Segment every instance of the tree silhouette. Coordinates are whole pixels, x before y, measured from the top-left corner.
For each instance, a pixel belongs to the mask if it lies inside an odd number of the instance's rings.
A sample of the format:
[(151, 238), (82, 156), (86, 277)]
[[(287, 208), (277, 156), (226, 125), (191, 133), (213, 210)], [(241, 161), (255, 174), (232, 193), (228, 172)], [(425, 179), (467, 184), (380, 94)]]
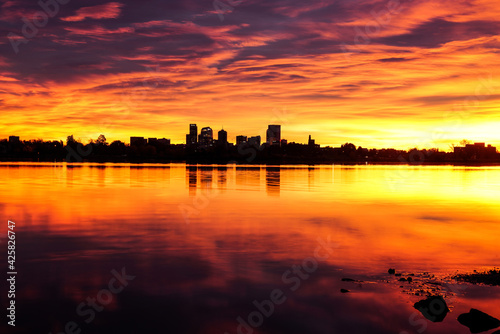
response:
[(103, 134), (100, 134), (97, 140), (96, 139), (96, 144), (99, 145), (107, 145), (106, 138)]
[(462, 146), (464, 146), (464, 147), (468, 144), (472, 144), (472, 142), (466, 139), (462, 139), (464, 140), (461, 140), (459, 144)]
[(72, 146), (75, 142), (74, 137), (73, 135), (69, 135), (68, 137), (67, 135), (67, 139), (66, 143), (68, 146)]

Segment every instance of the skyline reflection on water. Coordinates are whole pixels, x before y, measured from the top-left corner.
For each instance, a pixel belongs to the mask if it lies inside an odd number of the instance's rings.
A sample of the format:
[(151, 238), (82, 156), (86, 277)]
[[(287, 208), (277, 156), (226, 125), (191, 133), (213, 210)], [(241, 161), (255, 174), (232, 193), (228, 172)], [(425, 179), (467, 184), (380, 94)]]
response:
[[(8, 164), (0, 164), (1, 205), (2, 217), (16, 221), (17, 303), (17, 333), (60, 333), (69, 321), (74, 321), (86, 333), (118, 332), (123, 333), (238, 333), (239, 317), (248, 322), (248, 316), (257, 310), (255, 304), (269, 299), (273, 290), (283, 291), (282, 304), (275, 304), (269, 317), (263, 317), (261, 326), (250, 329), (256, 333), (417, 333), (425, 326), (425, 333), (469, 333), (468, 329), (456, 321), (457, 316), (473, 307), (499, 318), (499, 288), (458, 284), (448, 277), (456, 273), (491, 268), (499, 264), (499, 226), (500, 168), (475, 168), (444, 166), (323, 166), (319, 167), (142, 165), (84, 164)], [(423, 298), (415, 295), (416, 285), (432, 279), (439, 279), (451, 311), (442, 323), (428, 323), (413, 307), (413, 303)], [(99, 294), (112, 277), (111, 271), (123, 269), (135, 278), (101, 310), (89, 324), (76, 310), (79, 304)], [(389, 267), (416, 275), (414, 284), (402, 283), (386, 273)], [(329, 239), (332, 247), (330, 253), (324, 245)], [(347, 277), (364, 282), (342, 282)], [(339, 293), (341, 288), (351, 290), (346, 294)], [(2, 293), (2, 306), (8, 301)]]

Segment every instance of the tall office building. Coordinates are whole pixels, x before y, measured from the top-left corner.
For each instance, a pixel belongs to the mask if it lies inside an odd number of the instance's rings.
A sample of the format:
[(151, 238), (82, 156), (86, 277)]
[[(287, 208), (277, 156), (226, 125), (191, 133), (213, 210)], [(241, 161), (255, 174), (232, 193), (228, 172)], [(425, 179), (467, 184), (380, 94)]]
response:
[(197, 125), (195, 124), (190, 124), (190, 135), (194, 137), (196, 140), (197, 134)]
[(269, 125), (267, 130), (266, 137), (266, 142), (271, 145), (279, 145), (281, 140), (281, 125)]
[(198, 137), (197, 130), (197, 125), (195, 124), (190, 124), (189, 132), (190, 133), (186, 135), (186, 143), (188, 146), (195, 145), (197, 142), (197, 135)]
[(227, 144), (227, 132), (223, 129), (218, 132), (218, 145), (221, 146), (226, 146)]
[(311, 135), (309, 135), (308, 144), (309, 146), (313, 146), (314, 148), (315, 144), (315, 140), (313, 139), (312, 139)]
[(202, 127), (199, 137), (199, 142), (200, 146), (204, 147), (208, 147), (213, 145), (213, 130), (209, 127), (204, 127), (203, 129)]

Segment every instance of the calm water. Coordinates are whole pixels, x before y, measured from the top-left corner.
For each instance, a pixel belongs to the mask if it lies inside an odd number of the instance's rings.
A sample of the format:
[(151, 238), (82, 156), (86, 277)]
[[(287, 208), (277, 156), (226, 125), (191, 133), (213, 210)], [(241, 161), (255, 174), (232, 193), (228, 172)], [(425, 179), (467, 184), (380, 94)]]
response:
[[(6, 232), (8, 218), (16, 222), (16, 328), (7, 327), (4, 315), (0, 329), (13, 333), (154, 333), (431, 333), (469, 333), (468, 329), (457, 322), (456, 317), (473, 307), (500, 318), (500, 288), (457, 283), (449, 277), (455, 273), (492, 268), (500, 264), (500, 168), (376, 166), (345, 167), (191, 167), (183, 165), (125, 165), (3, 164), (0, 168), (0, 207)], [(442, 323), (429, 322), (412, 306), (428, 292), (444, 295), (451, 311)], [(411, 284), (387, 274), (388, 267), (414, 276)], [(2, 285), (0, 301), (7, 306), (6, 286)], [(6, 249), (7, 239), (2, 231), (2, 249)], [(128, 278), (117, 280), (123, 270)], [(345, 282), (341, 278), (352, 278), (357, 282)], [(6, 274), (5, 260), (0, 270)]]

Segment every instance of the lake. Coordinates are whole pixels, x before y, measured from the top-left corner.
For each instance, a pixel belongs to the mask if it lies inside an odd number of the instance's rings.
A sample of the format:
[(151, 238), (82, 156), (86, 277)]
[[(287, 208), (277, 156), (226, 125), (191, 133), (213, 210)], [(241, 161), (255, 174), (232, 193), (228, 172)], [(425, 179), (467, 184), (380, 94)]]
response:
[[(16, 250), (16, 328), (7, 326), (5, 315), (0, 327), (12, 333), (263, 333), (268, 334), (289, 333), (470, 333), (469, 329), (458, 322), (456, 317), (474, 308), (500, 318), (500, 288), (454, 281), (453, 274), (491, 269), (500, 264), (500, 167), (415, 166), (215, 166), (100, 164), (50, 164), (3, 163), (0, 167), (0, 207), (6, 232), (8, 220), (15, 222)], [(431, 322), (412, 306), (429, 295), (443, 295), (450, 310), (442, 322)], [(8, 305), (7, 286), (2, 285), (1, 305)], [(8, 238), (4, 232), (0, 240), (5, 252)], [(388, 268), (394, 268), (402, 277), (388, 274)], [(4, 260), (0, 267), (5, 274), (9, 271)], [(400, 281), (410, 276), (413, 282)]]

